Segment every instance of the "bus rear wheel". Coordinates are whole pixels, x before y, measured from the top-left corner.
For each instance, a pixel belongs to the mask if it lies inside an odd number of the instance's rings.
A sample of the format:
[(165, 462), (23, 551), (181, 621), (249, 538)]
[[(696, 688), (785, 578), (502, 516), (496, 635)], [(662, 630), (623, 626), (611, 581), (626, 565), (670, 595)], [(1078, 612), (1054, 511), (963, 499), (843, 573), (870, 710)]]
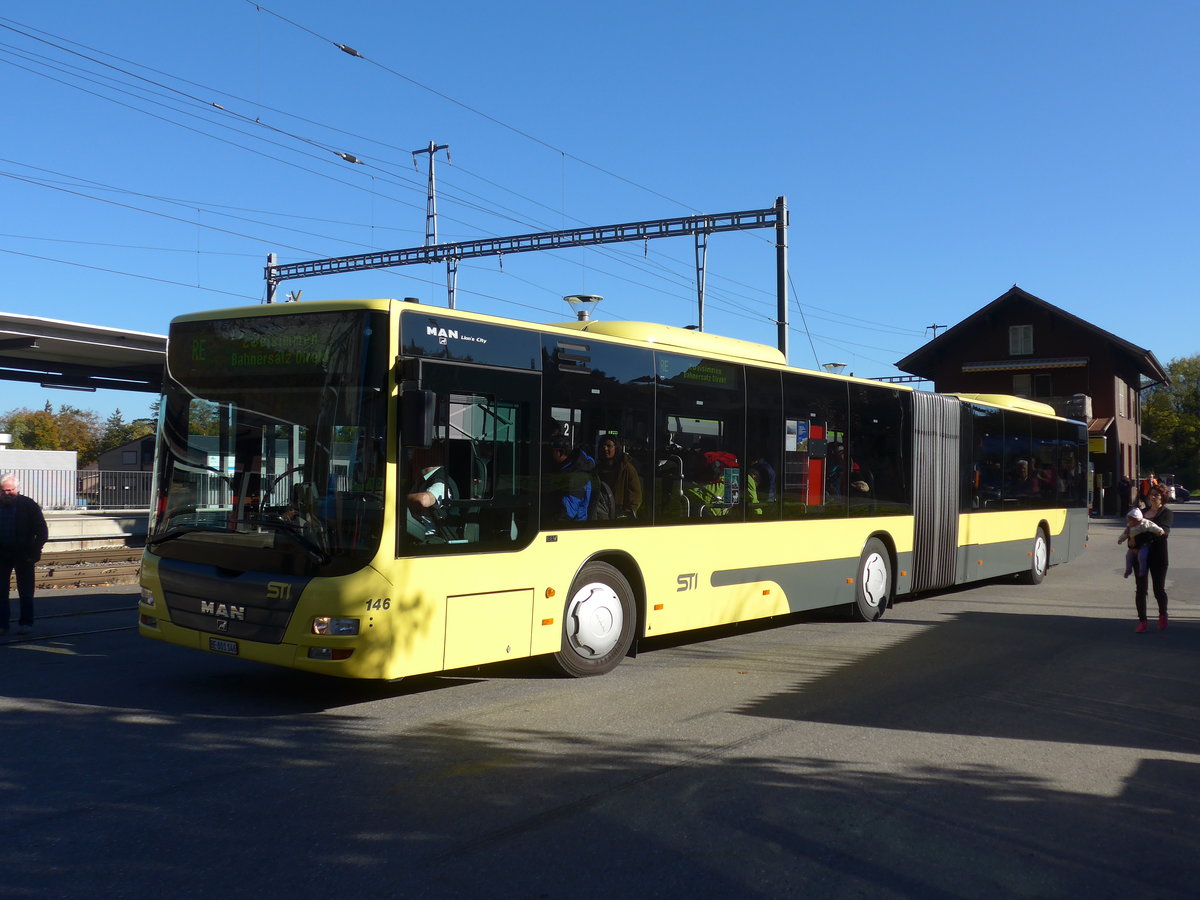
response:
[(876, 538), (870, 538), (865, 545), (858, 566), (855, 584), (855, 602), (850, 606), (855, 619), (863, 621), (874, 621), (881, 617), (889, 602), (892, 589), (892, 574), (891, 557), (885, 545)]
[(1045, 530), (1039, 526), (1036, 533), (1030, 554), (1030, 568), (1021, 575), (1021, 579), (1024, 583), (1034, 585), (1040, 584), (1044, 578), (1048, 567), (1049, 555), (1049, 542)]
[(632, 589), (623, 574), (608, 564), (591, 561), (581, 569), (570, 590), (564, 609), (561, 650), (552, 657), (556, 668), (568, 676), (583, 677), (605, 674), (615, 668), (628, 652), (633, 640), (636, 621), (636, 610)]

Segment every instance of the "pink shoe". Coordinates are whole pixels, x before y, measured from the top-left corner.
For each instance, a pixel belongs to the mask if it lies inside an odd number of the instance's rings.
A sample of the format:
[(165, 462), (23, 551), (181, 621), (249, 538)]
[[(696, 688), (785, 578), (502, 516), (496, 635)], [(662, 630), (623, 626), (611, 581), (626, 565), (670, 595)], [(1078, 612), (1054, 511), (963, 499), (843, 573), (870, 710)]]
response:
[(1158, 617), (1158, 626), (1159, 630), (1165, 630), (1167, 627), (1167, 617), (1165, 614)]
[(1137, 624), (1135, 628), (1135, 633), (1145, 633), (1147, 630), (1147, 623), (1144, 619)]

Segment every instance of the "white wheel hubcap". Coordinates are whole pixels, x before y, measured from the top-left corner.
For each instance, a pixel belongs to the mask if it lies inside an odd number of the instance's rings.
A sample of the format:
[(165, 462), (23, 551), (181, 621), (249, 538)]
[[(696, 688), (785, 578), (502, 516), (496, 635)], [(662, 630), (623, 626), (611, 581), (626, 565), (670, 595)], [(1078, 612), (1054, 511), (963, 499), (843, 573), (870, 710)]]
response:
[(1045, 574), (1048, 554), (1045, 540), (1040, 536), (1035, 540), (1033, 564), (1035, 572), (1040, 576)]
[(887, 563), (879, 553), (872, 553), (866, 559), (863, 567), (861, 588), (864, 600), (871, 608), (877, 608), (886, 600), (888, 587)]
[(615, 591), (606, 584), (595, 582), (583, 586), (573, 597), (567, 611), (568, 637), (571, 645), (580, 655), (590, 658), (599, 658), (610, 652), (618, 643), (623, 627), (623, 613), (620, 599)]

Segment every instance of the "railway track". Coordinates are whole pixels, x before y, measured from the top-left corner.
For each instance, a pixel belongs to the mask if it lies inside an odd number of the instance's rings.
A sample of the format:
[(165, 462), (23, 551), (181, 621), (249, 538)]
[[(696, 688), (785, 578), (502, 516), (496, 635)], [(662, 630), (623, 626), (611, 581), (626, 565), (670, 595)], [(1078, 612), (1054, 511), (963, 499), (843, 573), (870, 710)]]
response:
[(136, 583), (140, 572), (142, 548), (116, 547), (45, 553), (35, 570), (35, 582), (37, 590)]
[[(37, 621), (33, 635), (19, 635), (12, 631), (0, 640), (0, 646), (38, 644), (87, 635), (136, 630), (136, 596), (130, 598), (114, 596), (107, 600), (103, 594), (88, 595), (60, 594), (55, 598), (54, 589), (79, 588), (137, 584), (143, 549), (134, 547), (113, 547), (44, 553), (35, 570), (35, 590), (40, 594), (36, 601)], [(15, 612), (15, 585), (9, 584)]]

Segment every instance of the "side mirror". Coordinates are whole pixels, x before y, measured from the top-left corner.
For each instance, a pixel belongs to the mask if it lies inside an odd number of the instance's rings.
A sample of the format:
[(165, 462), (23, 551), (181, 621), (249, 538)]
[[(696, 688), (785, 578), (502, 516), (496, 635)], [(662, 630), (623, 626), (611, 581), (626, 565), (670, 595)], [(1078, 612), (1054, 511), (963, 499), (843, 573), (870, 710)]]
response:
[(403, 447), (427, 449), (432, 446), (436, 416), (437, 395), (434, 391), (415, 389), (401, 391), (400, 427), (400, 442)]

